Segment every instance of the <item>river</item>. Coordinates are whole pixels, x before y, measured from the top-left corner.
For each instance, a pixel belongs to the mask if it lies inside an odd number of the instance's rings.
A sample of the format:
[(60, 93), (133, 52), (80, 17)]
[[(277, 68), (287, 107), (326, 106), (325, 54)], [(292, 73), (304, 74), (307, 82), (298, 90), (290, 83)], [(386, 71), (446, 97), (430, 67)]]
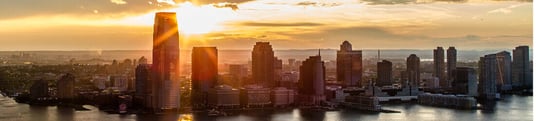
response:
[(353, 121), (393, 120), (398, 121), (419, 121), (423, 120), (446, 121), (517, 121), (533, 120), (533, 100), (531, 96), (503, 95), (503, 99), (492, 104), (481, 105), (487, 109), (469, 110), (463, 110), (435, 107), (409, 103), (399, 104), (386, 104), (382, 106), (385, 109), (400, 111), (400, 113), (374, 113), (351, 110), (327, 111), (314, 111), (297, 109), (279, 110), (261, 110), (237, 112), (235, 115), (223, 117), (209, 117), (204, 114), (190, 114), (138, 115), (133, 114), (129, 115), (109, 114), (89, 105), (83, 106), (92, 110), (89, 111), (77, 111), (67, 108), (59, 108), (55, 106), (30, 106), (26, 104), (19, 104), (9, 98), (0, 96), (0, 121), (147, 121), (154, 121), (163, 120), (167, 121), (188, 120), (199, 120), (204, 121), (208, 120), (229, 121), (284, 121), (288, 120), (293, 121)]

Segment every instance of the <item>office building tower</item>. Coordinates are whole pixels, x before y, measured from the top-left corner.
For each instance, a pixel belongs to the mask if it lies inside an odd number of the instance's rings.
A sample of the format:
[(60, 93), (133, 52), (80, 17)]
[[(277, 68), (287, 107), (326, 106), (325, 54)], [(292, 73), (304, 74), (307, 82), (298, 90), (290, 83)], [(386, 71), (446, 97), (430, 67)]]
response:
[(57, 94), (56, 94), (59, 101), (63, 102), (68, 103), (72, 102), (72, 98), (73, 100), (75, 96), (74, 86), (75, 88), (75, 76), (72, 74), (68, 73), (64, 75), (57, 81)]
[[(140, 105), (145, 108), (150, 107), (151, 107), (152, 91), (152, 83), (150, 79), (150, 74), (151, 64), (141, 63), (136, 67), (135, 76), (135, 93), (134, 97), (135, 101), (136, 104)], [(139, 59), (141, 60), (145, 58), (143, 57)]]
[(530, 71), (529, 52), (529, 47), (527, 46), (517, 46), (513, 51), (513, 55), (512, 74), (512, 82), (515, 87), (528, 88), (532, 88), (532, 82), (533, 80), (531, 78), (532, 74)]
[(302, 64), (300, 67), (300, 74), (298, 83), (299, 103), (302, 105), (320, 105), (322, 101), (326, 101), (324, 93), (325, 89), (325, 69), (324, 62), (321, 60), (320, 51), (318, 56), (310, 56), (309, 58), (302, 62)]
[(377, 80), (375, 85), (378, 86), (391, 86), (393, 83), (392, 65), (392, 62), (385, 60), (382, 61), (377, 63)]
[(275, 71), (276, 66), (274, 61), (277, 60), (274, 56), (274, 52), (272, 49), (272, 47), (269, 42), (257, 42), (254, 46), (252, 53), (252, 72), (253, 80), (254, 81), (249, 84), (255, 84), (260, 85), (264, 87), (271, 88), (276, 86), (275, 77), (276, 76)]
[(456, 68), (457, 58), (457, 49), (456, 51), (455, 47), (449, 47), (447, 50), (447, 66), (446, 64), (447, 72), (447, 76), (446, 74), (448, 82), (449, 84), (453, 79), (453, 72)]
[(407, 81), (409, 81), (401, 85), (405, 86), (403, 85), (419, 86), (421, 80), (420, 75), (420, 58), (414, 54), (411, 54), (408, 58), (407, 56), (406, 64), (407, 68), (406, 69)]
[(479, 96), (480, 96), (485, 99), (494, 99), (498, 96), (496, 96), (497, 90), (496, 86), (497, 76), (497, 58), (495, 54), (491, 54), (487, 55), (484, 55), (486, 56), (480, 58), (479, 65), (479, 71), (480, 69), (478, 88), (479, 86)]
[(282, 60), (277, 58), (278, 57), (275, 57), (274, 64), (274, 80), (275, 82), (274, 87), (280, 87), (281, 85), (282, 78), (283, 72), (283, 62)]
[(179, 68), (180, 64), (179, 57), (179, 42), (178, 27), (176, 18), (176, 14), (173, 12), (158, 12), (155, 16), (153, 36), (153, 59), (151, 67), (151, 72), (153, 87), (154, 98), (153, 99), (153, 106), (154, 111), (159, 112), (165, 110), (175, 110), (179, 108), (179, 101), (180, 96), (179, 89), (180, 88), (179, 81)]
[(234, 64), (230, 64), (232, 65), (229, 65), (229, 72), (230, 76), (234, 79), (231, 81), (233, 81), (230, 86), (235, 87), (233, 88), (238, 88), (242, 87), (242, 85), (247, 78), (248, 76), (248, 70), (247, 65)]
[(452, 87), (454, 92), (458, 94), (462, 94), (470, 96), (478, 96), (478, 94), (477, 89), (478, 91), (477, 79), (476, 70), (472, 68), (466, 67), (458, 67), (452, 72), (454, 77), (453, 80)]
[(497, 68), (497, 83), (498, 91), (508, 91), (512, 89), (512, 66), (511, 64), (512, 62), (510, 53), (505, 51), (503, 51), (496, 54), (498, 67)]
[(48, 85), (48, 81), (41, 79), (39, 80), (35, 80), (31, 87), (30, 88), (30, 98), (34, 100), (40, 98), (44, 98), (48, 97), (49, 88)]
[(359, 87), (363, 85), (361, 85), (362, 71), (363, 73), (362, 64), (362, 51), (360, 50), (352, 50), (352, 46), (348, 41), (344, 41), (340, 46), (340, 50), (338, 51), (337, 52), (337, 81), (341, 82), (343, 85), (349, 87), (353, 86), (357, 86)]
[(201, 108), (206, 107), (208, 99), (208, 91), (216, 85), (218, 77), (218, 53), (216, 47), (194, 47), (192, 54), (192, 73), (191, 77), (192, 89), (192, 104), (193, 108)]
[(440, 87), (443, 88), (449, 88), (450, 86), (450, 84), (447, 79), (444, 78), (446, 77), (445, 70), (445, 58), (444, 51), (442, 47), (437, 47), (437, 49), (434, 49), (434, 61), (434, 76), (438, 78), (440, 83)]

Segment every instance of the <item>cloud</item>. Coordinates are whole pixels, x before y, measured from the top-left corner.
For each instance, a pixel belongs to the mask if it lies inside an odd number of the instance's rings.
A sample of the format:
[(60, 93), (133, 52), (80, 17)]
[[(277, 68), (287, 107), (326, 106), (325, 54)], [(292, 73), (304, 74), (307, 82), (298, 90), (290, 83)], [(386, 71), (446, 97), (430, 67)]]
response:
[(222, 3), (218, 4), (213, 4), (214, 7), (221, 8), (231, 8), (233, 10), (238, 10), (239, 9), (237, 4), (235, 3)]
[(122, 5), (123, 4), (127, 4), (127, 2), (123, 0), (111, 0), (109, 1), (115, 4)]
[(159, 3), (163, 3), (171, 5), (176, 5), (175, 1), (173, 0), (155, 0)]
[(512, 12), (512, 9), (516, 8), (522, 5), (520, 4), (516, 5), (511, 5), (507, 7), (495, 9), (495, 10), (488, 11), (488, 13), (499, 13), (508, 14)]
[[(366, 3), (370, 5), (387, 5), (404, 4), (418, 4), (431, 3), (440, 2), (457, 3), (464, 3), (471, 2), (471, 0), (359, 0), (362, 2)], [(492, 0), (495, 1), (509, 1), (526, 2), (532, 2), (532, 0)], [(477, 2), (476, 0), (475, 2)]]
[(246, 26), (250, 26), (267, 27), (290, 27), (307, 26), (320, 26), (324, 24), (316, 23), (305, 22), (291, 23), (280, 23), (272, 22), (274, 23), (260, 22), (245, 22), (237, 24), (239, 25)]
[(201, 5), (212, 4), (229, 3), (233, 3), (237, 4), (253, 1), (255, 0), (175, 0), (175, 2), (180, 3), (186, 2), (190, 2), (196, 5)]
[[(128, 1), (128, 5), (124, 0), (18, 0), (14, 1), (8, 0), (0, 0), (0, 19), (11, 19), (35, 16), (65, 15), (80, 16), (86, 17), (95, 16), (108, 17), (106, 18), (115, 17), (121, 17), (129, 15), (142, 14), (152, 11), (171, 8), (175, 6), (164, 4), (149, 4), (148, 1), (136, 0)], [(100, 14), (94, 14), (93, 10), (98, 10)], [(118, 4), (124, 4), (122, 5), (116, 5)]]
[(302, 6), (307, 6), (322, 7), (330, 7), (339, 6), (342, 4), (338, 3), (322, 3), (318, 2), (304, 1), (305, 2), (300, 2), (295, 5)]

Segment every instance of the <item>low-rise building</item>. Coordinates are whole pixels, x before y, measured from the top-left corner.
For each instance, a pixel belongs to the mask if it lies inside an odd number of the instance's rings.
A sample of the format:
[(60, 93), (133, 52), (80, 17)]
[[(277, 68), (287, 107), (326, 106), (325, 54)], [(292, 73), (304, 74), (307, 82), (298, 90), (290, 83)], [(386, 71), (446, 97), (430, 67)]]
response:
[(294, 98), (296, 94), (294, 90), (288, 89), (284, 87), (276, 87), (278, 88), (274, 88), (271, 92), (271, 101), (274, 107), (285, 107), (294, 104)]
[(255, 85), (249, 85), (244, 88), (240, 90), (240, 101), (242, 106), (248, 108), (265, 107), (271, 104), (270, 97), (270, 90), (269, 88), (265, 88), (261, 86)]
[(212, 107), (225, 108), (236, 108), (240, 107), (240, 91), (237, 89), (235, 89), (228, 85), (218, 85), (211, 89), (209, 89), (208, 96), (208, 105)]

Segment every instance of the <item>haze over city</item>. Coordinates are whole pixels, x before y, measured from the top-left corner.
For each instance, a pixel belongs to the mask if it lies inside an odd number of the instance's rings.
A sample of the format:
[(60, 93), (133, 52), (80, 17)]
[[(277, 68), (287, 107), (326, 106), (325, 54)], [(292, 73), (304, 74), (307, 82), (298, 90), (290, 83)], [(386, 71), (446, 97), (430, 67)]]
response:
[(216, 46), (220, 49), (242, 49), (249, 50), (256, 41), (266, 41), (271, 42), (275, 49), (306, 49), (327, 48), (336, 49), (342, 40), (348, 40), (358, 49), (423, 49), (430, 50), (438, 46), (455, 46), (461, 50), (502, 49), (508, 49), (520, 45), (528, 45), (532, 48), (532, 0), (328, 0), (310, 0), (298, 1), (276, 0), (195, 0), (190, 1), (178, 0), (135, 1), (129, 0), (99, 0), (95, 1), (79, 0), (50, 0), (44, 1), (18, 0), (16, 1), (0, 1), (0, 32), (1, 50), (6, 51), (39, 50), (151, 50), (152, 28), (155, 12), (164, 11), (177, 12), (178, 21), (181, 40), (180, 49), (190, 49), (194, 46)]
[(0, 84), (0, 120), (79, 121), (122, 120), (149, 121), (201, 121), (220, 120), (227, 121), (290, 120), (294, 121), (369, 120), (439, 120), (458, 121), (533, 120), (533, 21), (533, 0), (301, 0), (297, 1), (281, 0), (52, 0), (45, 1), (17, 0), (13, 1), (0, 1)]

